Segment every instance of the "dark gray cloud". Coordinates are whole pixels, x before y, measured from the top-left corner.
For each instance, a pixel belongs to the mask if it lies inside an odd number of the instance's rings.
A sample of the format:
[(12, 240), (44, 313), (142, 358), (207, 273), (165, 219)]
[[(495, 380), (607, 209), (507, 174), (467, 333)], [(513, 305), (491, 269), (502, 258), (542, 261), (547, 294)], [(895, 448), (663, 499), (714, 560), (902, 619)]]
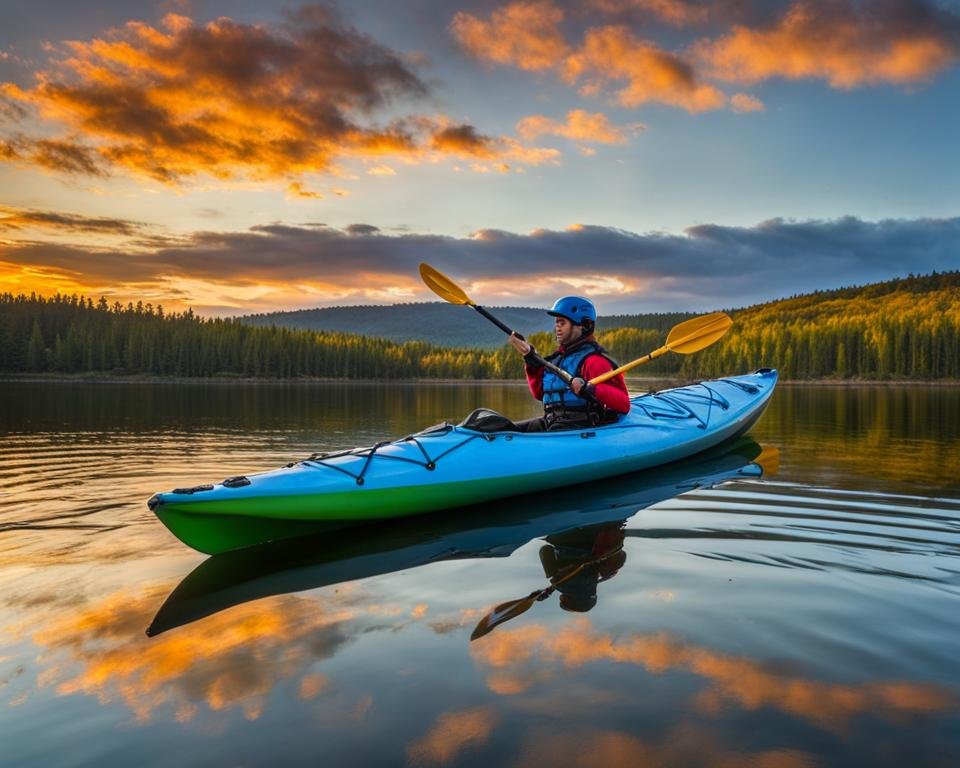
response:
[[(908, 274), (960, 269), (960, 218), (869, 221), (850, 217), (824, 221), (769, 220), (752, 227), (705, 225), (690, 228), (683, 234), (638, 233), (594, 225), (521, 234), (486, 229), (466, 238), (421, 234), (388, 234), (360, 224), (346, 230), (271, 224), (236, 233), (197, 232), (172, 248), (160, 240), (152, 252), (74, 248), (40, 243), (15, 243), (0, 247), (0, 262), (63, 270), (93, 284), (113, 284), (189, 278), (227, 285), (297, 285), (318, 281), (357, 290), (357, 304), (372, 274), (421, 291), (410, 300), (433, 300), (416, 278), (418, 264), (425, 260), (469, 288), (474, 299), (491, 304), (543, 304), (560, 292), (593, 294), (605, 314), (643, 310), (730, 308), (815, 290), (871, 282)], [(322, 296), (304, 296), (303, 305), (324, 304)]]
[(358, 235), (362, 236), (375, 234), (379, 232), (379, 227), (372, 225), (360, 223), (352, 224), (346, 227), (346, 232), (353, 235)]
[(791, 221), (775, 218), (752, 227), (696, 226), (679, 235), (657, 233), (639, 234), (609, 227), (587, 226), (564, 230), (540, 230), (526, 235), (487, 229), (465, 238), (423, 234), (385, 234), (368, 225), (355, 225), (345, 230), (275, 224), (256, 226), (245, 232), (197, 232), (173, 246), (160, 238), (151, 252), (81, 248), (40, 243), (12, 243), (0, 248), (0, 260), (16, 264), (59, 269), (96, 284), (160, 281), (164, 277), (192, 278), (225, 285), (286, 284), (309, 283), (318, 279), (360, 291), (373, 273), (422, 290), (411, 299), (430, 300), (434, 296), (417, 284), (417, 265), (424, 260), (478, 292), (473, 298), (491, 304), (542, 304), (560, 292), (588, 292), (598, 300), (604, 313), (650, 310), (728, 308), (810, 291), (883, 280), (906, 274), (960, 269), (960, 218), (869, 221), (848, 217), (829, 221)]
[(89, 217), (81, 215), (58, 212), (4, 207), (0, 205), (0, 231), (34, 229), (55, 231), (111, 234), (130, 236), (140, 233), (146, 226), (142, 223), (121, 219), (106, 217)]
[(18, 241), (10, 243), (0, 243), (0, 272), (4, 271), (3, 264), (55, 272), (73, 277), (78, 284), (94, 286), (124, 285), (155, 281), (163, 272), (163, 263), (153, 254), (121, 249), (94, 249), (87, 247), (35, 241)]
[(491, 137), (483, 135), (473, 126), (465, 124), (449, 126), (437, 131), (432, 137), (431, 142), (434, 149), (468, 156), (487, 157), (495, 154), (495, 140)]

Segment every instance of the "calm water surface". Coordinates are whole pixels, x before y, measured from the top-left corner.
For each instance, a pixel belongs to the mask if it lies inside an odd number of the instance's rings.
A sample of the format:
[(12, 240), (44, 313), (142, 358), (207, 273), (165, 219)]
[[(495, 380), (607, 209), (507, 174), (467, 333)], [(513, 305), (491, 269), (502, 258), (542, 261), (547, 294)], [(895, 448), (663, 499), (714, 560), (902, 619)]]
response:
[[(4, 383), (0, 385), (0, 766), (332, 765), (680, 766), (958, 765), (960, 749), (960, 389), (922, 387), (856, 388), (782, 387), (750, 437), (729, 450), (587, 490), (578, 488), (210, 559), (183, 546), (149, 513), (144, 502), (154, 491), (276, 467), (312, 452), (397, 437), (486, 405), (520, 419), (536, 411), (520, 385), (86, 385)], [(470, 633), (495, 605), (538, 592), (544, 598), (472, 642)], [(553, 592), (549, 576), (577, 572)]]

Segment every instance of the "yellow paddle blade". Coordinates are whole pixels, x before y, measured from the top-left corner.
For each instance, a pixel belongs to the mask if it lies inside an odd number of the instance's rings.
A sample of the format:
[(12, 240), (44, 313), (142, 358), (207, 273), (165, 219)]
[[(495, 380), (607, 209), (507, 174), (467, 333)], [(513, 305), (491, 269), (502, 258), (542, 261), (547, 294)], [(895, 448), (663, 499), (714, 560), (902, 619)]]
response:
[(779, 469), (780, 459), (780, 454), (779, 449), (773, 446), (765, 446), (762, 450), (759, 456), (753, 460), (757, 464), (762, 468), (764, 478), (777, 473)]
[(448, 277), (426, 263), (420, 263), (419, 269), (422, 280), (433, 292), (448, 302), (453, 304), (474, 306), (474, 304), (464, 291)]
[(596, 385), (672, 351), (682, 354), (690, 354), (708, 347), (725, 334), (732, 324), (732, 319), (724, 313), (719, 312), (691, 319), (675, 326), (669, 333), (666, 344), (644, 356), (591, 379), (588, 383)]
[(497, 626), (527, 611), (534, 603), (539, 593), (534, 592), (531, 596), (498, 605), (489, 613), (482, 618), (471, 634), (471, 642), (489, 633)]
[(690, 354), (701, 350), (711, 345), (721, 338), (732, 325), (733, 321), (729, 316), (722, 312), (717, 312), (688, 320), (675, 326), (669, 334), (665, 345), (671, 351), (682, 354)]

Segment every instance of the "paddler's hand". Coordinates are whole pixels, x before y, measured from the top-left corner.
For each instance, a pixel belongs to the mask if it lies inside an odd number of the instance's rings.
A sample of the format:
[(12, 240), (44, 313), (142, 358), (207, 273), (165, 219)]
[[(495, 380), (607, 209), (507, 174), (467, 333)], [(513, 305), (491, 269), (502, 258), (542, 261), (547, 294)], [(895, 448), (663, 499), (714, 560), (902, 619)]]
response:
[(570, 388), (574, 393), (587, 399), (594, 399), (595, 387), (587, 382), (582, 377), (575, 377), (570, 384)]
[(516, 332), (513, 332), (509, 338), (509, 343), (523, 356), (528, 355), (532, 349), (531, 345), (517, 336)]

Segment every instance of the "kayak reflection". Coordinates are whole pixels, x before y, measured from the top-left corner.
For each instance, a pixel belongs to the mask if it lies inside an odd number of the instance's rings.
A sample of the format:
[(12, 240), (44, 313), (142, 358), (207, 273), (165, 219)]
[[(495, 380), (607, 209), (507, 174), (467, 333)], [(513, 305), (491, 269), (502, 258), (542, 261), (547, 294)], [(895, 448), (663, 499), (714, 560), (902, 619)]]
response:
[(744, 437), (683, 461), (589, 485), (575, 486), (411, 518), (275, 542), (209, 557), (184, 578), (163, 603), (146, 633), (153, 636), (249, 601), (280, 594), (303, 591), (385, 574), (445, 560), (507, 556), (536, 537), (546, 539), (540, 558), (552, 591), (561, 590), (561, 604), (569, 610), (585, 610), (596, 601), (596, 583), (612, 577), (623, 564), (623, 527), (627, 519), (640, 510), (694, 488), (709, 487), (734, 478), (759, 478), (764, 472), (757, 460), (763, 451), (754, 440)]

